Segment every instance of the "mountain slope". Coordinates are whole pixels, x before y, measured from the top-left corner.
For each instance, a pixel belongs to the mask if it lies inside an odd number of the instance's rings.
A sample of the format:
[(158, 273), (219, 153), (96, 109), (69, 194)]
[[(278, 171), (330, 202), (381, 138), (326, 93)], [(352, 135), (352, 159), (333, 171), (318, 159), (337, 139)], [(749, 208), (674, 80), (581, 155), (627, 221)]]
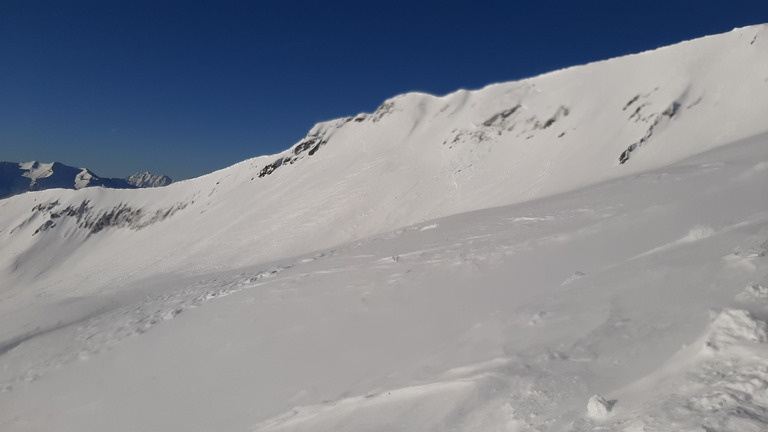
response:
[(411, 93), (388, 100), (374, 113), (321, 123), (292, 148), (280, 154), (255, 158), (200, 178), (144, 190), (44, 190), (0, 200), (0, 429), (6, 430), (434, 430), (765, 430), (768, 407), (765, 339), (768, 229), (768, 122), (768, 45), (768, 27), (763, 24), (644, 53), (440, 97)]
[[(75, 289), (62, 298), (50, 289), (32, 304), (0, 315), (4, 368), (0, 372), (0, 428), (9, 431), (43, 430), (336, 431), (510, 430), (517, 431), (678, 431), (682, 430), (761, 431), (768, 425), (768, 356), (764, 322), (768, 315), (768, 201), (763, 193), (768, 182), (768, 134), (654, 170), (536, 201), (450, 216), (325, 250), (227, 271), (188, 276), (127, 277), (119, 286), (103, 286), (88, 296)], [(587, 410), (590, 398), (601, 394), (611, 410)]]
[[(517, 82), (493, 85), (477, 91), (461, 91), (442, 97), (411, 93), (388, 100), (375, 113), (320, 123), (295, 147), (279, 155), (259, 157), (203, 177), (171, 185), (163, 190), (50, 192), (18, 197), (4, 203), (0, 223), (7, 237), (0, 251), (0, 267), (5, 279), (45, 285), (61, 278), (51, 271), (56, 265), (101, 279), (100, 265), (118, 265), (123, 273), (232, 267), (326, 247), (432, 218), (482, 208), (521, 202), (665, 165), (680, 158), (767, 131), (768, 99), (753, 96), (768, 91), (768, 33), (765, 26), (754, 26), (645, 53), (569, 69)], [(637, 143), (628, 162), (620, 165), (620, 155)], [(110, 245), (115, 241), (121, 244), (120, 253)]]
[(164, 175), (152, 174), (148, 172), (144, 172), (142, 173), (137, 173), (130, 176), (126, 179), (128, 183), (138, 188), (157, 187), (167, 186), (174, 181), (168, 176)]

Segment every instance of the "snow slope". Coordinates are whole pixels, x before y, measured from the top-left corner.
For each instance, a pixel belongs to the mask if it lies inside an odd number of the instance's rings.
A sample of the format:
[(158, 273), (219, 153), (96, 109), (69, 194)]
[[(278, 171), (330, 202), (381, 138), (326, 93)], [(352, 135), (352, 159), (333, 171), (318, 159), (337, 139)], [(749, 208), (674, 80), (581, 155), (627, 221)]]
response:
[[(768, 134), (659, 169), (536, 201), (450, 216), (314, 253), (222, 272), (184, 277), (172, 274), (128, 281), (118, 291), (110, 286), (88, 296), (47, 294), (34, 305), (3, 314), (0, 328), (17, 336), (4, 338), (0, 426), (4, 430), (201, 430), (306, 431), (372, 430), (395, 431), (452, 430), (679, 430), (760, 431), (767, 427), (768, 355), (764, 322), (768, 317), (768, 200), (763, 192), (768, 181)], [(615, 403), (608, 418), (589, 417), (586, 403), (596, 393)]]
[[(388, 100), (373, 114), (331, 121), (315, 126), (304, 140), (280, 155), (258, 157), (197, 179), (177, 183), (159, 190), (119, 191), (48, 191), (0, 201), (0, 235), (6, 236), (0, 247), (0, 275), (13, 286), (42, 289), (79, 275), (97, 285), (114, 284), (127, 275), (230, 268), (322, 248), (445, 215), (525, 201), (640, 172), (768, 130), (768, 98), (755, 96), (768, 90), (768, 32), (765, 26), (754, 26), (645, 53), (560, 71), (522, 81), (493, 85), (477, 91), (461, 91), (442, 97), (410, 93)], [(625, 164), (618, 164), (621, 153), (645, 138)], [(93, 224), (113, 228), (93, 232)], [(678, 104), (673, 116), (663, 114)]]
[(768, 369), (764, 322), (768, 319), (768, 195), (768, 97), (768, 45), (768, 27), (763, 24), (644, 53), (440, 97), (412, 93), (388, 100), (374, 113), (318, 124), (299, 144), (281, 154), (256, 158), (200, 178), (148, 190), (50, 190), (16, 196), (0, 202), (0, 430), (257, 430), (261, 431), (378, 430), (764, 430), (768, 425)]

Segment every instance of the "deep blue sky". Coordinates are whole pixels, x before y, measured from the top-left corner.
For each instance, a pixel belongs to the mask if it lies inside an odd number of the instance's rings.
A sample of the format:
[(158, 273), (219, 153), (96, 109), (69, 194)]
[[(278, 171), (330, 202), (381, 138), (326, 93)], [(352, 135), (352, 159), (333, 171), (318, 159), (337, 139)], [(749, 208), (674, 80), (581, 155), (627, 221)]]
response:
[(182, 179), (204, 174), (250, 157), (278, 152), (293, 145), (318, 121), (372, 111), (387, 97), (414, 90), (443, 95), (460, 88), (474, 89), (495, 82), (517, 79), (577, 64), (645, 50), (746, 25), (768, 22), (768, 0), (736, 1), (482, 1), (346, 1), (46, 0), (0, 0), (0, 161), (56, 161), (92, 169), (100, 176), (124, 176), (144, 169)]

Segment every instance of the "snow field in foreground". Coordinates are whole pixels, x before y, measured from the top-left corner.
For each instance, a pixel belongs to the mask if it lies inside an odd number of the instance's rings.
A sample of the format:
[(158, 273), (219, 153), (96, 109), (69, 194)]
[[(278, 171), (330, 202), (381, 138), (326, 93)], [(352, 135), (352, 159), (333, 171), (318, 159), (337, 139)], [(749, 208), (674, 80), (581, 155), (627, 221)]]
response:
[[(271, 263), (207, 274), (154, 276), (104, 293), (78, 298), (55, 298), (2, 317), (0, 428), (5, 431), (55, 430), (68, 431), (110, 430), (395, 431), (451, 430), (586, 431), (766, 430), (768, 366), (765, 327), (768, 311), (764, 287), (768, 285), (768, 205), (764, 192), (768, 171), (756, 168), (768, 160), (765, 135), (687, 159), (675, 165), (532, 202), (460, 214), (426, 222), (356, 242)], [(611, 410), (588, 409), (594, 395), (602, 397)]]

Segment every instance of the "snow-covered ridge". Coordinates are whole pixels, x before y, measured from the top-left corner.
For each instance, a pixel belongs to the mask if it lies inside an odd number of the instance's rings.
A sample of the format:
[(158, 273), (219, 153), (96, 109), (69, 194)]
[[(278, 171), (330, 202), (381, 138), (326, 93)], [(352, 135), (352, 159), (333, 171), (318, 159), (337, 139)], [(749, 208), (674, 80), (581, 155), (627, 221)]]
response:
[(69, 189), (81, 189), (86, 187), (99, 186), (111, 188), (132, 188), (133, 186), (123, 179), (105, 178), (99, 177), (87, 169), (68, 166), (57, 162), (49, 163), (42, 163), (35, 161), (20, 163), (0, 162), (0, 198), (5, 198), (29, 191), (37, 191), (56, 188)]
[[(301, 141), (281, 154), (254, 158), (202, 177), (151, 190), (112, 190), (48, 191), (5, 199), (0, 216), (0, 235), (6, 236), (0, 249), (0, 271), (23, 278), (39, 259), (65, 266), (84, 266), (83, 272), (90, 275), (95, 262), (117, 261), (127, 269), (149, 271), (162, 261), (164, 267), (196, 271), (211, 266), (228, 267), (327, 247), (440, 216), (536, 199), (644, 171), (768, 130), (768, 99), (754, 96), (768, 91), (768, 32), (763, 24), (644, 53), (567, 69), (520, 81), (498, 84), (474, 91), (462, 90), (440, 97), (415, 92), (385, 100), (377, 112), (320, 123)], [(78, 208), (86, 201), (88, 220), (109, 221), (96, 233), (75, 219), (32, 210), (58, 203), (59, 208)], [(120, 241), (119, 260), (110, 244)], [(119, 231), (130, 227), (130, 240)], [(18, 265), (18, 254), (25, 256), (25, 265)], [(34, 279), (43, 284), (47, 271)], [(115, 214), (138, 216), (114, 219)], [(79, 239), (73, 247), (68, 239)]]
[(160, 174), (154, 174), (147, 172), (137, 173), (130, 176), (126, 179), (128, 183), (136, 187), (142, 188), (167, 186), (174, 181), (168, 176)]
[(126, 179), (114, 178), (102, 178), (85, 168), (76, 168), (56, 162), (50, 163), (42, 163), (34, 161), (20, 163), (6, 162), (0, 162), (0, 199), (30, 191), (37, 191), (49, 189), (79, 189), (96, 186), (119, 189), (153, 187), (164, 186), (173, 182), (168, 176), (145, 173), (135, 174)]

